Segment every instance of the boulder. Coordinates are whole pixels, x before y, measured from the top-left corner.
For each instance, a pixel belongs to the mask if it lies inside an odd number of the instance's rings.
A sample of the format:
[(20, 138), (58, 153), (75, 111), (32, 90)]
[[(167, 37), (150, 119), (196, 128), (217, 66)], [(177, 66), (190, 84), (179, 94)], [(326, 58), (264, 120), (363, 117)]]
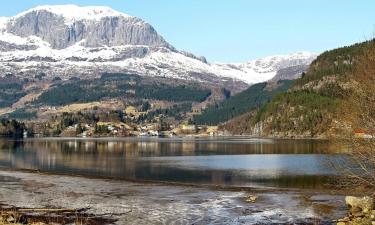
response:
[(364, 213), (369, 213), (373, 208), (373, 200), (372, 198), (367, 196), (362, 198), (355, 197), (351, 196), (347, 196), (345, 199), (346, 203), (350, 208), (351, 213), (352, 212), (357, 213), (360, 211)]
[(350, 223), (350, 225), (370, 225), (372, 222), (369, 218), (365, 217), (364, 218), (360, 217), (357, 217), (353, 219)]
[(258, 198), (258, 196), (253, 195), (249, 195), (245, 197), (245, 201), (248, 203), (255, 203)]

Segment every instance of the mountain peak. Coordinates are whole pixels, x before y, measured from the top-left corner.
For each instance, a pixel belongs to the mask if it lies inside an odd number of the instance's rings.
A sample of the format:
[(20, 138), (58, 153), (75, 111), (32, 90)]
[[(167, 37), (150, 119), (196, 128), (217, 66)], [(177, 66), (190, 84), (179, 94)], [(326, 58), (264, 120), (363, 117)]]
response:
[(9, 18), (5, 17), (0, 17), (0, 32), (6, 28), (6, 23), (8, 22)]
[(197, 57), (190, 53), (179, 51), (167, 42), (151, 25), (139, 18), (127, 15), (107, 7), (95, 6), (82, 7), (75, 5), (46, 5), (33, 8), (10, 18), (0, 18), (0, 74), (13, 73), (25, 74), (29, 71), (40, 71), (52, 77), (61, 74), (68, 76), (95, 76), (101, 73), (114, 72), (128, 73), (149, 76), (158, 76), (202, 81), (214, 83), (219, 82), (233, 85), (233, 80), (249, 84), (267, 81), (273, 78), (279, 70), (300, 65), (308, 65), (315, 57), (309, 57), (310, 53), (296, 53), (295, 55), (273, 56), (251, 61), (246, 63), (216, 64), (207, 63), (205, 59)]
[(74, 45), (85, 40), (83, 44), (87, 47), (95, 47), (135, 45), (144, 45), (154, 47), (168, 47), (172, 48), (156, 31), (151, 25), (139, 18), (130, 16), (107, 7), (97, 6), (88, 6), (82, 7), (75, 5), (46, 5), (33, 8), (8, 19), (3, 22), (0, 19), (0, 32), (18, 36), (24, 38), (35, 36), (46, 42), (54, 49), (63, 49)]
[(289, 54), (281, 54), (268, 56), (259, 58), (249, 62), (264, 61), (278, 61), (286, 59), (287, 60), (291, 59), (295, 60), (302, 59), (308, 59), (313, 58), (315, 59), (318, 55), (318, 53), (305, 51), (301, 51), (297, 52)]
[(46, 11), (62, 17), (64, 18), (66, 23), (70, 24), (76, 21), (89, 20), (95, 20), (97, 21), (103, 18), (110, 17), (132, 17), (126, 14), (115, 10), (109, 7), (101, 6), (85, 6), (83, 7), (71, 4), (65, 5), (46, 5), (38, 6), (34, 8), (30, 9), (15, 16), (17, 18), (21, 17), (29, 13), (35, 12)]

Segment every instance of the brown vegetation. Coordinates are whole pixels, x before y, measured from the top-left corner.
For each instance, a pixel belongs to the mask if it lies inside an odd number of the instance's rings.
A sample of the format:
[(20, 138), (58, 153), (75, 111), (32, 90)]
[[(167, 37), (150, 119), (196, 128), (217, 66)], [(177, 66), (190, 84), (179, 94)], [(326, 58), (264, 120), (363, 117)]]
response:
[[(346, 142), (351, 150), (349, 161), (339, 166), (339, 170), (347, 179), (344, 180), (342, 184), (346, 186), (351, 185), (359, 186), (364, 186), (371, 189), (375, 195), (375, 42), (371, 42), (368, 48), (358, 60), (352, 83), (356, 85), (355, 86), (353, 93), (347, 101), (343, 104), (341, 112), (344, 119), (352, 127), (351, 132), (346, 134)], [(355, 131), (361, 133), (361, 135), (353, 135)]]
[(22, 208), (8, 207), (0, 206), (0, 225), (7, 225), (14, 224), (12, 225), (23, 224), (33, 225), (56, 224), (69, 224), (90, 225), (113, 224), (116, 220), (106, 216), (97, 216), (92, 214), (86, 213), (87, 209), (80, 209), (76, 210), (66, 209), (40, 208)]

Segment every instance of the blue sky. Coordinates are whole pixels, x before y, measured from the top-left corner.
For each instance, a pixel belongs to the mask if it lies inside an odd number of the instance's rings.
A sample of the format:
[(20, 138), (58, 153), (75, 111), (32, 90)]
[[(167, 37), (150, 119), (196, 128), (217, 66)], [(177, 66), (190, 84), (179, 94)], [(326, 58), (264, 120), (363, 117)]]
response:
[(105, 5), (134, 16), (140, 17), (153, 25), (156, 29), (166, 40), (179, 49), (206, 56), (209, 61), (217, 61), (228, 62), (245, 61), (259, 57), (276, 54), (285, 54), (303, 50), (319, 52), (341, 46), (347, 45), (373, 37), (375, 30), (375, 1), (371, 0), (70, 0), (14, 0), (1, 2), (0, 16), (11, 16), (37, 5), (54, 4)]

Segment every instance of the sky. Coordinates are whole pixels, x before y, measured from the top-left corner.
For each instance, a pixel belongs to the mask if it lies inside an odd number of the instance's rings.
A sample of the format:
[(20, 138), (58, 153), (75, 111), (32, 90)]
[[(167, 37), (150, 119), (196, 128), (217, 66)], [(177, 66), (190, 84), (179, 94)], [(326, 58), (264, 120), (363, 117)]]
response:
[(90, 6), (94, 5), (108, 6), (130, 15), (140, 17), (149, 23), (170, 43), (178, 49), (187, 51), (199, 56), (204, 56), (211, 62), (241, 62), (265, 56), (280, 54), (287, 54), (300, 51), (320, 52), (366, 40), (375, 36), (375, 0), (369, 0), (70, 0), (11, 0), (13, 1), (1, 1), (0, 16), (11, 16), (38, 5), (69, 4), (74, 4), (82, 6)]

